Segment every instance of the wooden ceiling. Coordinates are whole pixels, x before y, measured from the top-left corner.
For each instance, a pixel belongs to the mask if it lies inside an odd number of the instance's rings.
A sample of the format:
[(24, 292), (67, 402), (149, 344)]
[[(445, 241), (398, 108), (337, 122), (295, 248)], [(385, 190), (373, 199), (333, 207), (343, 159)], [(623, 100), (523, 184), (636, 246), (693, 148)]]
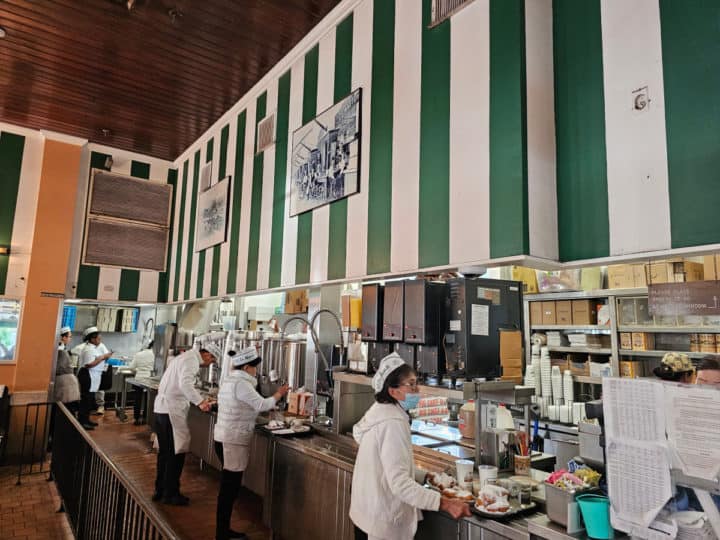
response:
[(0, 42), (0, 121), (38, 129), (46, 129), (89, 139), (93, 142), (173, 160), (219, 118), (322, 19), (341, 0), (136, 0), (129, 11), (126, 0), (0, 0), (0, 26), (8, 33)]

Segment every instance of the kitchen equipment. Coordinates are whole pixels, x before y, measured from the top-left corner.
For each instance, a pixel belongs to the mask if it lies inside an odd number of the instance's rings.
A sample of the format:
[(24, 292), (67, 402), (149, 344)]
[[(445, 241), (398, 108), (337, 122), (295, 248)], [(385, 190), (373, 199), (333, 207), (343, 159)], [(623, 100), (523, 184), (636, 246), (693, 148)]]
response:
[(402, 342), (404, 337), (404, 305), (405, 281), (397, 281), (395, 282), (386, 283), (384, 291), (382, 338), (385, 341)]
[(378, 284), (370, 284), (362, 286), (362, 341), (379, 341), (382, 336), (383, 322), (384, 288)]
[(368, 366), (369, 372), (376, 372), (382, 359), (387, 356), (392, 352), (392, 346), (390, 343), (369, 341), (367, 344), (368, 349), (367, 352), (369, 368)]
[(404, 302), (405, 336), (405, 343), (411, 343), (429, 345), (438, 345), (444, 326), (446, 284), (417, 279), (405, 281)]
[(602, 427), (597, 424), (584, 421), (580, 421), (578, 425), (579, 441), (579, 455), (589, 466), (597, 468), (604, 468), (604, 449), (601, 444), (602, 432)]
[(424, 378), (430, 378), (442, 375), (445, 371), (444, 353), (441, 347), (428, 345), (417, 345), (416, 354), (417, 352), (416, 362), (417, 366), (416, 368), (419, 375)]
[(403, 343), (395, 343), (394, 350), (404, 361), (414, 369), (416, 364), (416, 350), (415, 345)]
[(304, 385), (306, 352), (307, 342), (302, 339), (285, 338), (283, 345), (283, 365), (280, 374), (280, 379), (286, 381), (291, 389), (296, 389)]
[(580, 489), (571, 491), (560, 488), (548, 483), (544, 483), (546, 503), (546, 512), (550, 520), (566, 527), (568, 532), (572, 533), (577, 531), (580, 527), (579, 508), (575, 501), (577, 496), (587, 492), (587, 490)]

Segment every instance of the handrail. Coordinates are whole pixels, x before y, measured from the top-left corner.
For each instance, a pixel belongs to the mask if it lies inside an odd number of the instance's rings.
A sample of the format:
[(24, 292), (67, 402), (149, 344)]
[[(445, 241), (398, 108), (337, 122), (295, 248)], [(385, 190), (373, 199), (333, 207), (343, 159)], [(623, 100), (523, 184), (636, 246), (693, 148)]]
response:
[(113, 475), (123, 486), (147, 516), (163, 537), (169, 540), (180, 540), (180, 538), (161, 514), (157, 512), (153, 505), (147, 502), (144, 495), (132, 482), (109, 458), (105, 453), (89, 435), (70, 411), (61, 403), (57, 403), (59, 408), (74, 427), (85, 440), (93, 451), (105, 464), (109, 468)]

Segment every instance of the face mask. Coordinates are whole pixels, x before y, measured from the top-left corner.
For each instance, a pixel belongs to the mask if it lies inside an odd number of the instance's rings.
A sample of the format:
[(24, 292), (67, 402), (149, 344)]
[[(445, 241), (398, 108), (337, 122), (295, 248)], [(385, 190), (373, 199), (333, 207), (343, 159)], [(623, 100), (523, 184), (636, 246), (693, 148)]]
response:
[(399, 400), (398, 402), (404, 410), (408, 411), (416, 408), (422, 396), (418, 393), (407, 393), (404, 400)]

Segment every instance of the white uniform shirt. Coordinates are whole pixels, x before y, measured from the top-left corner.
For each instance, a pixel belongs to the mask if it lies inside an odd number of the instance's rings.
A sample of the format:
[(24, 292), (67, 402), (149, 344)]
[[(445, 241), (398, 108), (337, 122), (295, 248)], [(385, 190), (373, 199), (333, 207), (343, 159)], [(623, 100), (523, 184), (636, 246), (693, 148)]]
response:
[[(90, 363), (94, 362), (97, 357), (107, 354), (109, 351), (103, 342), (96, 346), (91, 343), (87, 343), (85, 347), (83, 348), (80, 359), (80, 367), (83, 367)], [(88, 368), (91, 381), (90, 392), (98, 392), (102, 375), (108, 365), (104, 360), (95, 366)]]
[(131, 363), (127, 367), (136, 371), (135, 377), (144, 377), (146, 378), (151, 376), (154, 369), (155, 360), (155, 356), (152, 350), (148, 349), (145, 349), (135, 354)]
[(198, 405), (203, 401), (203, 397), (195, 388), (195, 378), (199, 370), (201, 358), (198, 350), (192, 349), (172, 359), (162, 377), (154, 405), (154, 413), (169, 414), (171, 405), (176, 408), (176, 404), (189, 402)]
[(258, 414), (273, 409), (277, 403), (274, 397), (263, 398), (254, 388), (258, 381), (245, 371), (232, 369), (222, 382), (218, 396), (218, 417), (214, 432), (215, 441), (234, 444), (249, 444), (255, 425)]

